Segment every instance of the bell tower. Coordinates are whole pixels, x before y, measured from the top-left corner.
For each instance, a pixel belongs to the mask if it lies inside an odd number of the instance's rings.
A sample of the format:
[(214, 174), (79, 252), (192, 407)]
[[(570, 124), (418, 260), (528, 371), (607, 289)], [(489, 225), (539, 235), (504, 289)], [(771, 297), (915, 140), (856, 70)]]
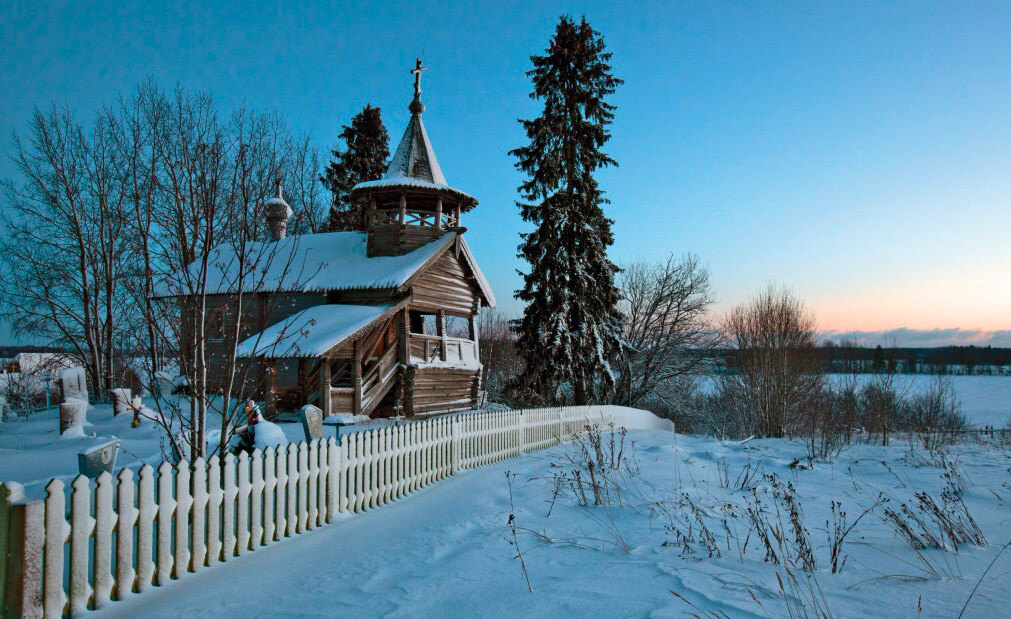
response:
[(367, 249), (369, 257), (402, 255), (431, 242), (451, 231), (463, 232), (462, 215), (477, 205), (476, 199), (448, 185), (437, 160), (422, 120), (425, 107), (421, 100), (421, 75), (426, 69), (418, 58), (415, 68), (410, 71), (414, 76), (414, 96), (409, 106), (411, 119), (382, 179), (360, 183), (352, 189), (351, 200), (368, 205), (369, 217)]

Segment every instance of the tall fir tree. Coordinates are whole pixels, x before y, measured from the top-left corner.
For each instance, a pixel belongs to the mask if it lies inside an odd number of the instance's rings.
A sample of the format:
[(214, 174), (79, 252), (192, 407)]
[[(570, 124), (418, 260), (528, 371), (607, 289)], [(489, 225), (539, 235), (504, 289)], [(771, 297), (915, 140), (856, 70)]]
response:
[(339, 138), (345, 143), (345, 150), (333, 149), (332, 158), (320, 180), (331, 191), (332, 197), (329, 219), (326, 231), (365, 231), (367, 226), (367, 206), (352, 204), (349, 198), (350, 190), (358, 183), (381, 178), (385, 171), (389, 157), (389, 135), (382, 120), (380, 108), (366, 105), (364, 109), (352, 118), (350, 125), (343, 125)]
[(613, 76), (603, 39), (583, 17), (579, 23), (563, 15), (544, 55), (531, 57), (534, 68), (528, 72), (534, 87), (531, 98), (545, 101), (541, 117), (520, 121), (530, 141), (528, 145), (509, 152), (518, 159), (516, 167), (529, 178), (517, 189), (525, 202), (517, 202), (523, 220), (537, 226), (533, 232), (523, 234), (518, 255), (530, 263), (529, 273), (523, 274), (524, 285), (515, 295), (527, 304), (519, 328), (518, 349), (525, 362), (525, 370), (514, 385), (523, 397), (561, 403), (571, 398), (578, 404), (606, 397), (614, 382), (611, 363), (619, 349), (617, 304), (620, 296), (613, 280), (617, 267), (607, 258), (607, 249), (613, 242), (612, 221), (605, 216), (602, 207), (608, 203), (593, 174), (600, 168), (618, 164), (600, 149), (608, 140), (615, 107), (605, 101), (623, 81)]

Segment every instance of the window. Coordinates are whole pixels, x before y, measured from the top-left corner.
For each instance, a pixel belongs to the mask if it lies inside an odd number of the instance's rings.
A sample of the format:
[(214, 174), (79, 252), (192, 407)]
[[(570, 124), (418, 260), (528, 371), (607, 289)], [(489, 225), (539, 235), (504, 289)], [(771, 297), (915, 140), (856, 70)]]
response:
[(431, 313), (424, 313), (413, 310), (410, 313), (410, 331), (414, 334), (420, 334), (433, 336), (438, 335), (438, 315)]
[(299, 359), (279, 359), (276, 364), (276, 369), (277, 387), (280, 389), (294, 388), (299, 386)]
[(471, 339), (469, 320), (463, 317), (446, 315), (446, 322), (447, 336), (449, 337), (467, 339)]
[(225, 330), (224, 307), (219, 307), (208, 310), (206, 321), (205, 335), (207, 339), (216, 340), (224, 339), (225, 335)]

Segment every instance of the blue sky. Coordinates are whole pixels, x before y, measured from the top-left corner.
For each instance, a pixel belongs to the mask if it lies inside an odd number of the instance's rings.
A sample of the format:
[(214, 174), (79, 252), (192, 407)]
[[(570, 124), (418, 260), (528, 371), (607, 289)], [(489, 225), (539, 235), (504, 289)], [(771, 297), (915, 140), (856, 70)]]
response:
[[(771, 282), (790, 285), (816, 313), (822, 328), (835, 331), (948, 330), (952, 341), (1010, 341), (1011, 311), (1011, 3), (955, 3), (570, 3), (548, 2), (331, 4), (327, 3), (17, 3), (0, 6), (0, 126), (6, 151), (11, 130), (24, 128), (34, 104), (65, 101), (86, 116), (151, 74), (163, 85), (211, 90), (224, 107), (243, 100), (261, 109), (277, 109), (324, 148), (332, 146), (340, 125), (367, 103), (380, 105), (394, 142), (407, 122), (412, 60), (424, 53), (425, 121), (446, 178), (482, 202), (466, 220), (469, 240), (505, 311), (519, 311), (510, 293), (519, 285), (515, 250), (522, 227), (514, 203), (520, 178), (506, 152), (525, 142), (516, 118), (535, 116), (539, 106), (528, 98), (528, 56), (543, 50), (560, 13), (583, 14), (604, 34), (617, 75), (626, 81), (612, 100), (619, 107), (608, 150), (621, 166), (600, 174), (615, 224), (614, 260), (659, 259), (670, 253), (696, 252), (711, 268), (721, 312)], [(11, 177), (14, 168), (4, 159), (0, 174)]]

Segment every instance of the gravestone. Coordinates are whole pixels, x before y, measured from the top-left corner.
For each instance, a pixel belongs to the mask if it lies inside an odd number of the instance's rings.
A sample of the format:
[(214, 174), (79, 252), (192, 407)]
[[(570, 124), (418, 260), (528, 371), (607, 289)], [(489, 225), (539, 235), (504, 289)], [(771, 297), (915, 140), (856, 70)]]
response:
[(118, 416), (122, 413), (129, 412), (132, 395), (131, 394), (131, 390), (126, 388), (117, 388), (111, 390), (114, 402), (114, 416)]
[(105, 471), (112, 475), (121, 440), (113, 438), (83, 450), (78, 455), (80, 474), (92, 479), (96, 478)]
[(160, 395), (165, 396), (172, 394), (175, 387), (174, 382), (175, 376), (170, 372), (162, 370), (155, 373), (155, 378), (156, 390)]
[(89, 402), (89, 395), (87, 390), (86, 373), (84, 368), (79, 366), (64, 369), (59, 372), (59, 383), (62, 401), (66, 402), (72, 400), (81, 400), (85, 402)]
[(311, 404), (307, 404), (300, 409), (300, 418), (305, 434), (306, 440), (309, 441), (322, 437), (322, 427), (323, 411), (319, 408)]
[(72, 399), (68, 401), (60, 404), (60, 433), (61, 435), (71, 428), (78, 426), (82, 428), (86, 418), (86, 413), (88, 405), (87, 401)]

